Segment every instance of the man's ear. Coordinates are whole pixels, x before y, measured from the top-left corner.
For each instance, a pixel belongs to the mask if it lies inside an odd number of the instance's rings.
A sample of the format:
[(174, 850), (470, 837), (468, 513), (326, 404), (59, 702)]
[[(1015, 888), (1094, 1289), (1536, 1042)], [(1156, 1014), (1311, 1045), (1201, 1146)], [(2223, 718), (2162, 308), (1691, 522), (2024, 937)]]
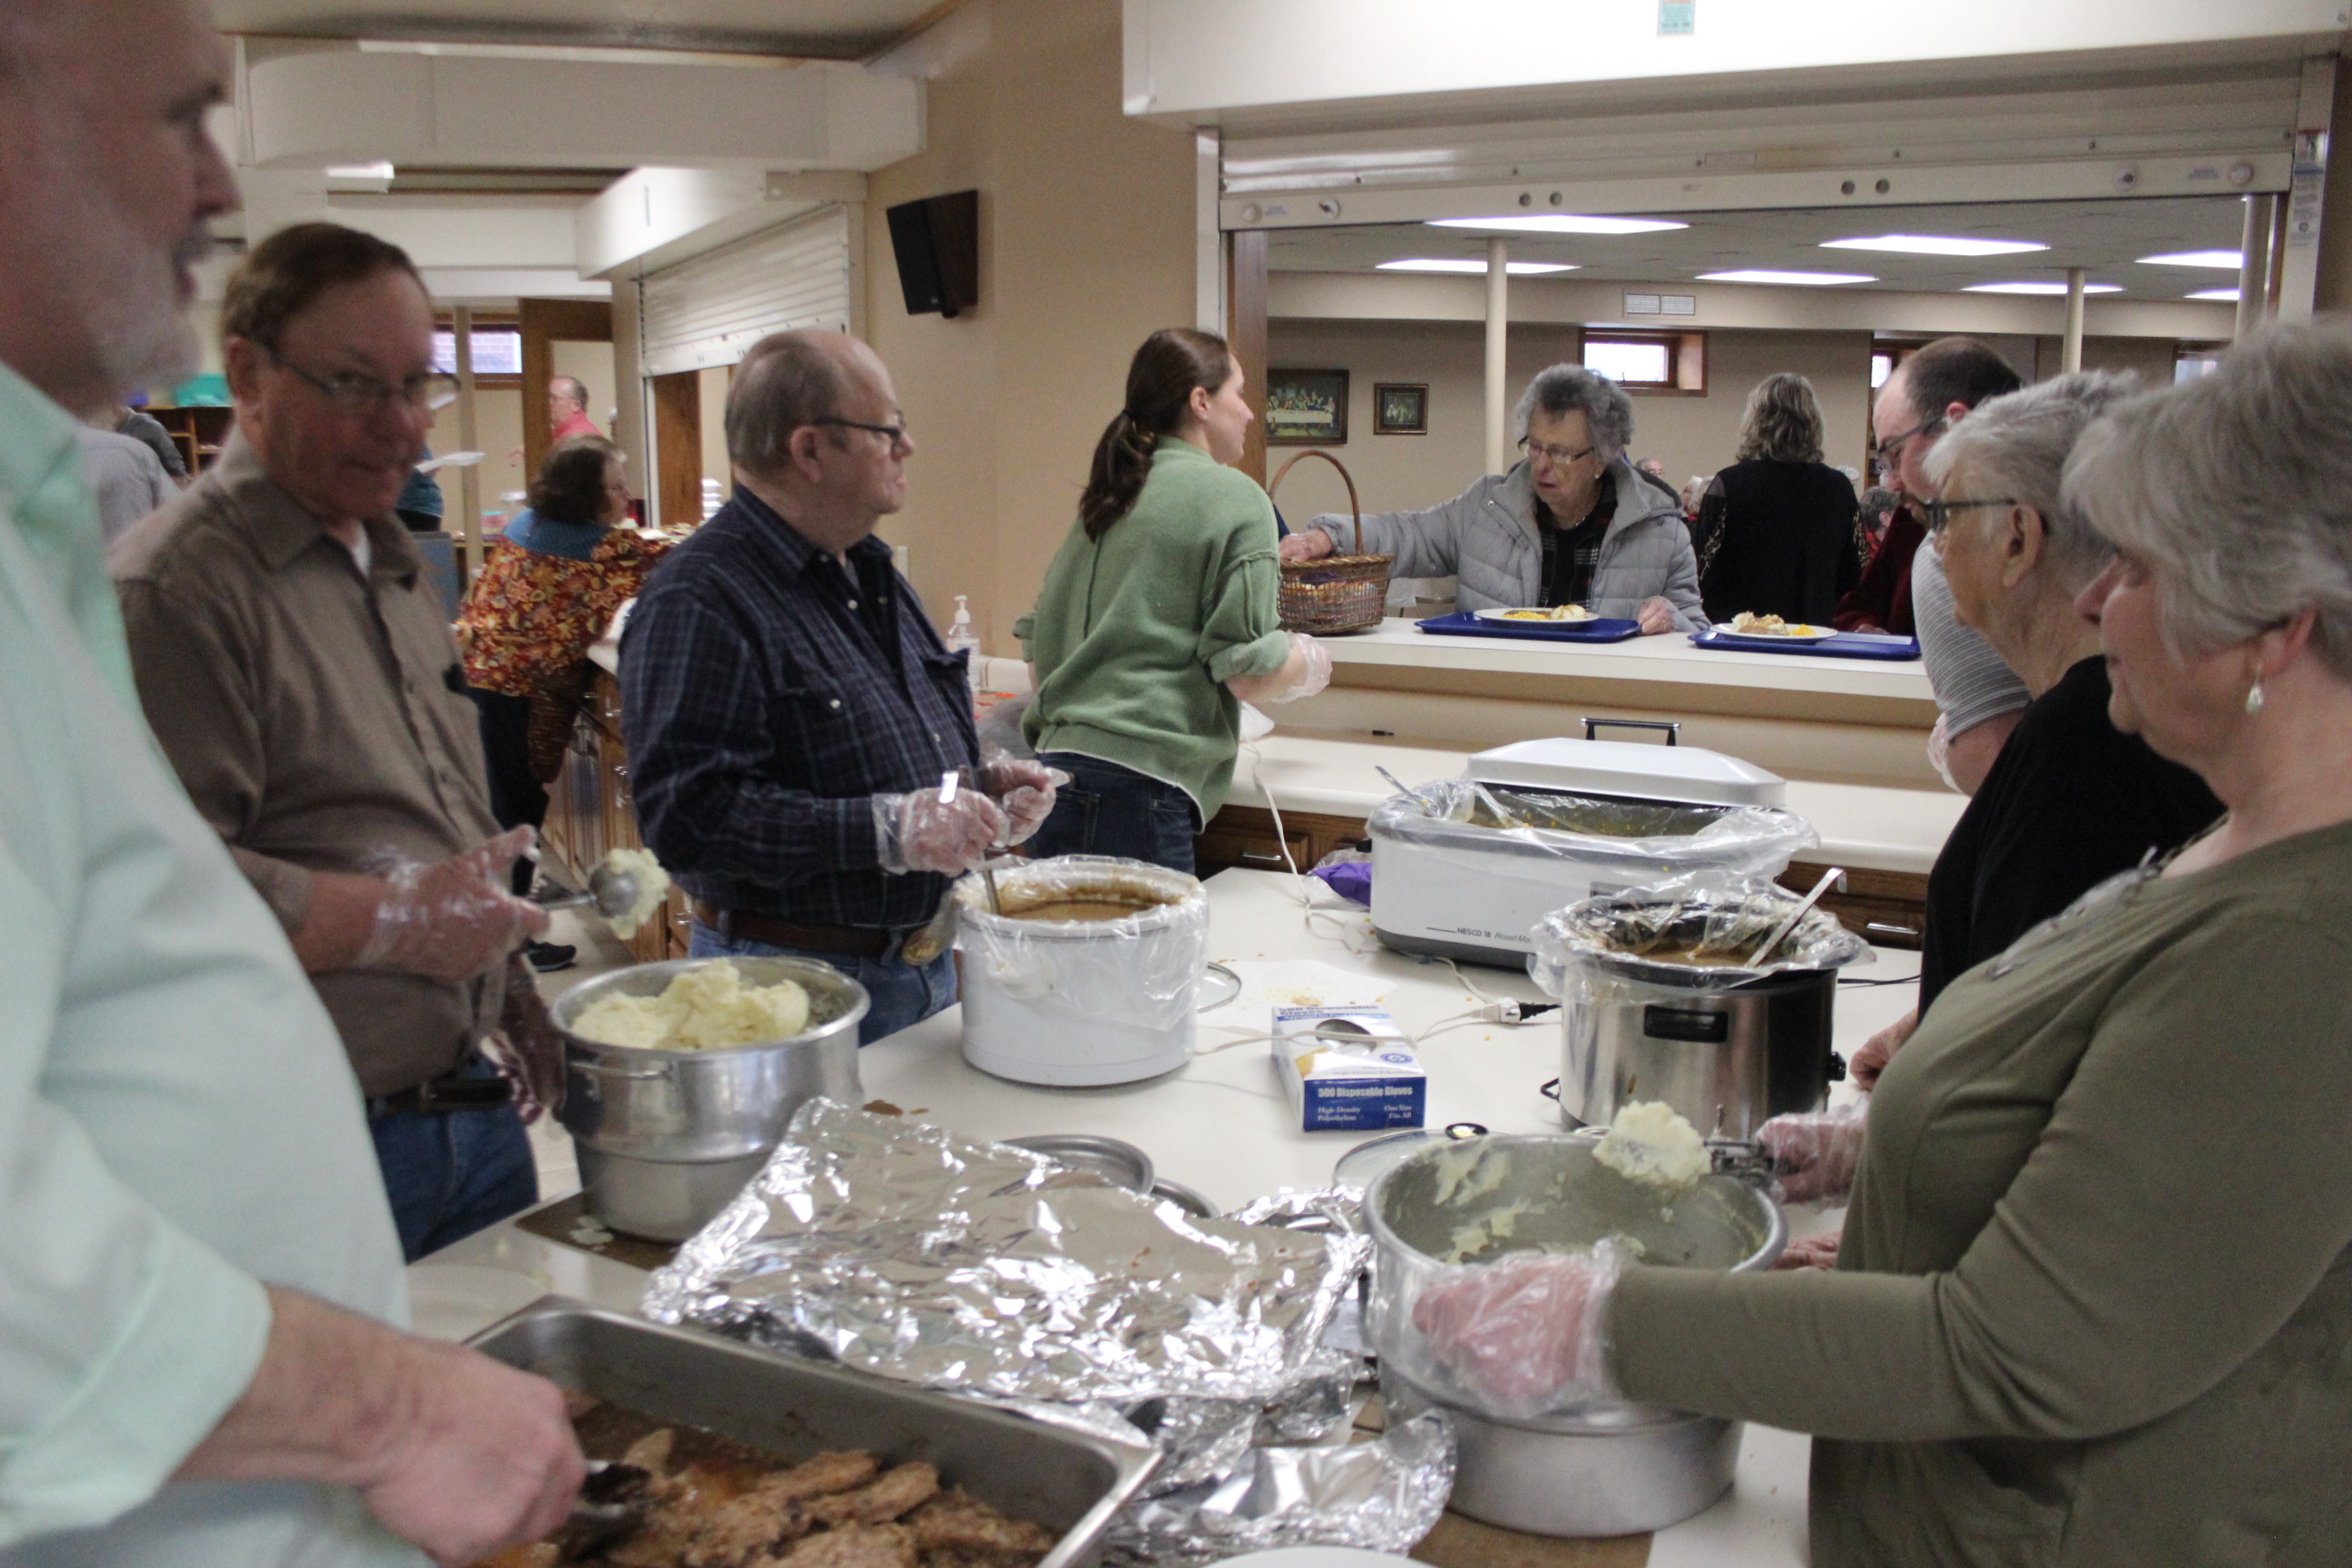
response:
[(258, 377), (266, 352), (248, 339), (233, 336), (224, 343), (224, 372), (234, 403), (249, 406), (258, 396)]
[(820, 477), (823, 467), (821, 453), (822, 433), (816, 426), (804, 425), (794, 429), (788, 437), (786, 453), (793, 466), (812, 480)]

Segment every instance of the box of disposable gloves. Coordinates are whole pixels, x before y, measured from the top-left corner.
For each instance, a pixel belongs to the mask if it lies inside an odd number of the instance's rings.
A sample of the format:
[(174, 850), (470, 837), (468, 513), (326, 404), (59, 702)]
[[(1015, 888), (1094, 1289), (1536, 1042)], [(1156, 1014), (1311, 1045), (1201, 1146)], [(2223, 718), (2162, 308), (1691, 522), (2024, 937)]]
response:
[(1273, 1056), (1292, 1107), (1305, 1131), (1375, 1131), (1423, 1126), (1428, 1079), (1413, 1047), (1384, 1010), (1357, 1005), (1276, 1006), (1273, 1016)]

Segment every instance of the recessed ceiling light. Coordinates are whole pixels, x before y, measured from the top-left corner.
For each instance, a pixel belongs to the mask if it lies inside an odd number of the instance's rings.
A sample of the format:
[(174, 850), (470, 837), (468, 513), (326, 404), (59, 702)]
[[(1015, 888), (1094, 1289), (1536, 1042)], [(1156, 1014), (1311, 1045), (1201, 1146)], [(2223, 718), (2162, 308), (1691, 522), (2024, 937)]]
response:
[[(1390, 270), (1485, 275), (1488, 269), (1486, 260), (1475, 258), (1425, 258), (1391, 260), (1378, 264), (1378, 269)], [(1577, 264), (1511, 261), (1507, 263), (1507, 275), (1539, 275), (1578, 269)]]
[(1816, 271), (1745, 268), (1700, 274), (1698, 281), (1795, 286), (1825, 286), (1872, 282), (1878, 280), (1874, 276)]
[(2136, 258), (2141, 264), (2218, 268), (2237, 271), (2242, 268), (2244, 258), (2239, 250), (2210, 249), (2151, 255)]
[(1677, 221), (1634, 217), (1549, 214), (1523, 216), (1426, 220), (1431, 226), (1528, 233), (1567, 233), (1591, 235), (1626, 235), (1686, 228), (1688, 225)]
[(2187, 300), (2234, 303), (2241, 301), (2241, 291), (2237, 287), (2211, 289), (2195, 291), (2185, 296)]
[[(2052, 280), (2037, 280), (1994, 283), (1965, 286), (1962, 291), (2020, 295), (2050, 296), (2065, 296), (2070, 287), (2065, 282)], [(2123, 291), (2121, 286), (2106, 283), (2086, 283), (2083, 291), (2086, 294), (2106, 294)]]
[(2048, 250), (2049, 246), (2039, 242), (1950, 237), (1894, 234), (1873, 237), (1850, 237), (1823, 242), (1820, 247), (1853, 249), (1954, 257), (1982, 257)]

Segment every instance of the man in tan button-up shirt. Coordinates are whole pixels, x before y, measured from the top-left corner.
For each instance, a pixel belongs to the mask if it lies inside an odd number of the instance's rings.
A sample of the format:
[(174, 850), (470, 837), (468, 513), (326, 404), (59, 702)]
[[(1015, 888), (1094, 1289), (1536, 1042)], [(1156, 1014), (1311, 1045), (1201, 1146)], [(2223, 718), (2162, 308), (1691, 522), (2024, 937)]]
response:
[(184, 785), (283, 924), (340, 1030), (360, 1082), (404, 1248), (413, 1259), (536, 1200), (534, 1163), (506, 1085), (478, 1054), (508, 1003), (509, 948), (546, 917), (504, 891), (507, 868), (529, 835), (494, 840), (477, 721), (439, 597), (393, 504), (430, 422), (432, 307), (406, 256), (350, 229), (313, 224), (281, 232), (257, 247), (231, 283), (223, 313), (226, 357), (238, 426), (223, 460), (186, 493), (123, 536), (111, 553), (143, 707)]

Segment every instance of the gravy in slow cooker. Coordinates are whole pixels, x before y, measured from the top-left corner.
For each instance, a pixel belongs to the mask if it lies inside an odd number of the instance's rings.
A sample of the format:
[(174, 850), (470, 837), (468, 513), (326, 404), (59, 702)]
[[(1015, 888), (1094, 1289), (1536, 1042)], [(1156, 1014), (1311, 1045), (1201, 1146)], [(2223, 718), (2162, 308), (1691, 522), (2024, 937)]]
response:
[(1007, 918), (1038, 921), (1108, 921), (1129, 917), (1158, 906), (1154, 904), (1086, 899), (1069, 899), (1048, 901), (1004, 911)]

